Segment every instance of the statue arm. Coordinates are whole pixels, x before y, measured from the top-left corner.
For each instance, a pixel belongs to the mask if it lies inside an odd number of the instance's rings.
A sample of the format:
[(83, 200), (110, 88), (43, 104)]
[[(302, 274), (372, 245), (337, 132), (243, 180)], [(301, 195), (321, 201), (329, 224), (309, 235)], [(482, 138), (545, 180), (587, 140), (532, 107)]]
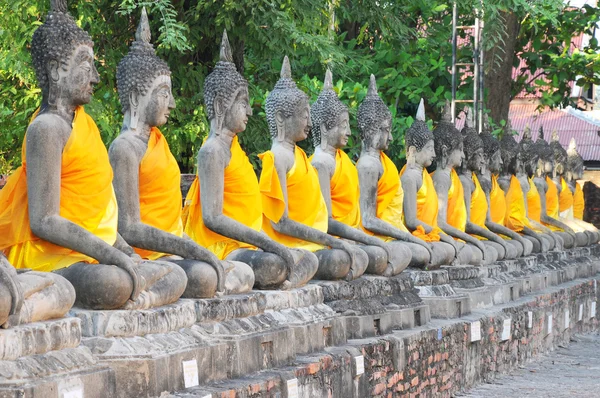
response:
[(403, 211), (406, 227), (411, 231), (415, 231), (419, 225), (428, 233), (432, 231), (433, 227), (423, 222), (417, 218), (417, 205), (416, 201), (417, 193), (417, 184), (415, 181), (416, 175), (411, 177), (411, 173), (408, 169), (401, 177), (401, 182), (404, 193), (403, 202)]
[(547, 215), (547, 211), (546, 204), (546, 192), (547, 188), (545, 181), (541, 181), (537, 177), (534, 182), (539, 193), (541, 204), (541, 221), (546, 224), (552, 225), (562, 229), (567, 233), (571, 233), (573, 232), (571, 228), (562, 222)]

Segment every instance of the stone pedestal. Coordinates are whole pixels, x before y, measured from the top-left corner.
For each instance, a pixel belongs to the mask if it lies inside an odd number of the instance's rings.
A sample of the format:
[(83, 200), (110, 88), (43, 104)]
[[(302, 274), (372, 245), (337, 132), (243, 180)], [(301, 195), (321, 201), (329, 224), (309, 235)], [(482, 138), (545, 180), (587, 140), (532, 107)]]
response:
[(424, 271), (422, 270), (409, 268), (403, 272), (413, 281), (419, 296), (427, 306), (429, 306), (431, 317), (444, 319), (457, 318), (470, 313), (471, 309), (468, 295), (456, 291), (454, 287), (450, 284), (450, 278), (447, 270)]

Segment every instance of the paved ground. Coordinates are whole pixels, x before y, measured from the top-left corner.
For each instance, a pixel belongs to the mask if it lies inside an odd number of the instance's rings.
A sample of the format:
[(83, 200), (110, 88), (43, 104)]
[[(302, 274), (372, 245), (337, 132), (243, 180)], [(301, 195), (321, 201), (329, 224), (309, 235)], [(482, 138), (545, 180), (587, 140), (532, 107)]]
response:
[(568, 348), (559, 348), (548, 355), (540, 357), (508, 375), (497, 378), (494, 383), (481, 385), (465, 393), (456, 395), (462, 397), (477, 398), (492, 397), (496, 398), (507, 397), (513, 398), (528, 397), (551, 398), (574, 397), (582, 398), (586, 397), (595, 398), (600, 397), (600, 334), (575, 336)]

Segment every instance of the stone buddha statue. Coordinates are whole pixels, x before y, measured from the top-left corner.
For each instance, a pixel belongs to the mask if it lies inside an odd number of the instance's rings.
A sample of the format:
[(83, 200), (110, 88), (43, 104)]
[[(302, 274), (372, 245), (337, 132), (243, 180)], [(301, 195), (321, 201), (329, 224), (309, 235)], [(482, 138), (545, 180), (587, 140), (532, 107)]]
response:
[(563, 247), (568, 249), (576, 246), (576, 238), (572, 229), (558, 219), (559, 215), (559, 197), (557, 188), (551, 178), (554, 172), (554, 155), (552, 150), (544, 138), (543, 128), (540, 127), (539, 135), (531, 149), (536, 153), (538, 160), (533, 182), (540, 197), (540, 222), (553, 231), (553, 235), (558, 236), (563, 242)]
[(452, 122), (449, 110), (449, 104), (446, 103), (442, 119), (433, 131), (436, 160), (436, 169), (432, 176), (433, 181), (438, 200), (438, 224), (442, 231), (457, 240), (456, 244), (460, 250), (457, 257), (459, 264), (469, 264), (473, 265), (490, 264), (497, 260), (498, 254), (494, 247), (484, 245), (481, 241), (465, 232), (467, 220), (467, 213), (463, 187), (456, 170), (462, 163), (464, 158), (463, 143), (463, 138)]
[(481, 174), (486, 166), (486, 161), (484, 157), (483, 142), (478, 133), (472, 126), (472, 111), (467, 110), (465, 125), (462, 131), (465, 159), (459, 167), (459, 176), (463, 189), (467, 217), (464, 231), (481, 240), (484, 245), (493, 247), (496, 251), (498, 255), (498, 260), (507, 259), (513, 259), (517, 257), (518, 249), (522, 252), (523, 248), (519, 242), (513, 242), (517, 245), (510, 244), (511, 240), (506, 241), (498, 235), (488, 229), (486, 225), (486, 221), (488, 213), (488, 201), (477, 176), (477, 173)]
[(562, 245), (560, 239), (554, 235), (545, 227), (535, 220), (532, 214), (531, 200), (532, 194), (537, 193), (537, 190), (532, 191), (524, 170), (523, 161), (527, 155), (527, 147), (522, 147), (527, 141), (518, 144), (514, 139), (510, 121), (505, 126), (500, 144), (502, 163), (502, 167), (497, 181), (505, 195), (506, 205), (506, 213), (504, 221), (505, 226), (521, 235), (532, 243), (534, 252), (545, 252), (553, 248), (558, 244)]
[(368, 265), (368, 255), (357, 246), (327, 234), (329, 217), (326, 203), (321, 192), (318, 175), (303, 150), (295, 144), (307, 138), (311, 127), (310, 108), (307, 95), (298, 89), (291, 75), (289, 60), (286, 55), (283, 62), (280, 79), (266, 99), (265, 108), (268, 124), (272, 139), (272, 149), (258, 156), (262, 159), (262, 170), (259, 183), (263, 206), (263, 230), (274, 240), (289, 247), (305, 249), (314, 252), (318, 259), (318, 268), (315, 278), (330, 280), (354, 280), (364, 273)]
[(213, 253), (202, 247), (184, 235), (181, 213), (180, 169), (159, 127), (165, 124), (171, 110), (176, 107), (171, 88), (170, 70), (166, 63), (156, 56), (150, 41), (150, 28), (144, 7), (135, 39), (128, 53), (119, 64), (117, 72), (117, 85), (124, 114), (124, 123), (119, 137), (110, 145), (109, 156), (114, 172), (114, 184), (119, 210), (118, 231), (127, 243), (131, 244), (142, 258), (150, 260), (162, 259), (179, 265), (186, 272), (188, 283), (182, 297), (191, 298), (209, 298), (214, 296), (217, 290), (228, 293), (242, 293), (252, 289), (254, 282), (254, 273), (247, 264), (236, 262), (221, 262)]
[[(171, 303), (177, 300), (185, 289), (186, 277), (184, 272), (175, 264), (143, 262), (117, 233), (117, 204), (112, 184), (113, 174), (107, 153), (95, 123), (82, 107), (91, 100), (93, 87), (98, 81), (98, 74), (94, 66), (93, 44), (87, 33), (80, 29), (66, 10), (66, 1), (53, 1), (47, 20), (34, 33), (31, 48), (33, 64), (42, 93), (42, 104), (27, 130), (23, 151), (23, 167), (17, 171), (1, 193), (8, 196), (1, 202), (10, 209), (11, 215), (7, 222), (19, 228), (7, 226), (8, 233), (3, 233), (3, 249), (11, 263), (18, 268), (30, 268), (41, 271), (53, 271), (67, 279), (75, 288), (77, 306), (91, 309), (146, 308)], [(67, 294), (64, 301), (71, 301), (72, 295)]]
[[(424, 102), (421, 98), (414, 123), (405, 131), (405, 143), (407, 163), (400, 173), (404, 197), (403, 202), (403, 213), (405, 225), (412, 235), (427, 242), (431, 248), (432, 258), (430, 262), (429, 269), (437, 268), (442, 265), (449, 265), (461, 261), (465, 254), (460, 254), (464, 248), (439, 228), (438, 223), (438, 210), (439, 204), (433, 180), (425, 168), (430, 166), (435, 158), (434, 139), (433, 134), (425, 122)], [(471, 258), (471, 252), (466, 257)]]
[(287, 248), (262, 232), (263, 206), (258, 180), (249, 159), (239, 144), (238, 135), (245, 131), (248, 118), (253, 114), (249, 103), (248, 82), (236, 70), (226, 32), (224, 32), (220, 52), (220, 60), (213, 71), (206, 77), (204, 85), (204, 97), (207, 114), (211, 125), (209, 134), (198, 154), (198, 174), (187, 195), (183, 212), (184, 232), (196, 242), (210, 251), (220, 260), (237, 261), (247, 264), (254, 270), (256, 288), (279, 288), (288, 289), (306, 284), (317, 272), (318, 260), (314, 254), (306, 250)]
[(484, 128), (479, 137), (482, 142), (484, 158), (485, 164), (483, 168), (475, 171), (480, 183), (482, 189), (486, 196), (488, 207), (486, 218), (485, 225), (489, 230), (499, 235), (510, 238), (509, 242), (513, 244), (517, 250), (517, 256), (526, 256), (530, 255), (533, 249), (533, 244), (516, 232), (504, 226), (504, 221), (506, 217), (507, 208), (505, 195), (498, 183), (498, 173), (500, 173), (502, 166), (502, 159), (499, 142), (490, 132), (489, 124), (487, 120), (487, 115), (484, 115)]
[(311, 107), (312, 138), (315, 149), (314, 154), (310, 159), (318, 174), (322, 194), (328, 209), (328, 234), (336, 236), (359, 243), (362, 250), (366, 252), (369, 258), (369, 262), (366, 272), (370, 274), (389, 276), (397, 275), (409, 264), (411, 257), (409, 249), (404, 246), (397, 251), (380, 239), (361, 231), (360, 194), (358, 173), (357, 169), (343, 149), (347, 144), (350, 133), (348, 108), (339, 99), (333, 88), (331, 71), (327, 70), (322, 91), (316, 101)]

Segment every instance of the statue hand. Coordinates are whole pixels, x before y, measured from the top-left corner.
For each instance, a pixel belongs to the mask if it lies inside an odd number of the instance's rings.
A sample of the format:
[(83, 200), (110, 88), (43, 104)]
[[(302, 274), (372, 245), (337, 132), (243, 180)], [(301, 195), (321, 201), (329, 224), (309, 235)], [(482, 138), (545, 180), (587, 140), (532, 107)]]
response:
[(288, 290), (291, 286), (290, 280), (295, 263), (295, 260), (291, 253), (291, 251), (286, 247), (280, 244), (276, 244), (273, 249), (273, 253), (281, 257), (284, 261), (286, 265), (287, 273), (286, 281), (284, 281), (284, 287), (283, 285), (284, 290)]
[(480, 242), (476, 242), (478, 243), (477, 246), (482, 252), (482, 260), (485, 261), (486, 257), (486, 253), (485, 246)]
[(215, 271), (217, 275), (217, 291), (216, 293), (218, 297), (224, 295), (225, 291), (225, 279), (226, 281), (225, 269), (222, 262), (211, 252), (205, 249), (202, 253), (201, 258), (195, 258), (200, 261), (204, 261), (210, 265)]
[(345, 241), (340, 240), (341, 245), (341, 249), (348, 253), (350, 257), (351, 261), (350, 269), (346, 277), (346, 281), (351, 281), (355, 279), (354, 275), (358, 273), (357, 266), (356, 254), (359, 249), (353, 245)]
[(129, 274), (132, 280), (133, 288), (130, 298), (133, 302), (137, 299), (140, 293), (143, 289), (142, 280), (138, 274), (136, 268), (136, 264), (137, 264), (133, 256), (131, 257), (124, 255), (123, 258), (119, 258), (118, 261), (115, 261), (115, 265), (124, 270)]

